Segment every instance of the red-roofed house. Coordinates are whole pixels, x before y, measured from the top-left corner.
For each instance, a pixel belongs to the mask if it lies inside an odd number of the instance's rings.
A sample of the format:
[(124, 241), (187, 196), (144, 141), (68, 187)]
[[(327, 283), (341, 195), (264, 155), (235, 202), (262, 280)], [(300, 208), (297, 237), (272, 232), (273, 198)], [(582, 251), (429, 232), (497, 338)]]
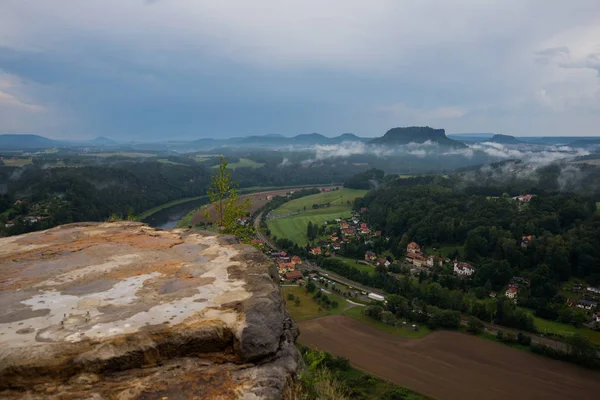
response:
[(407, 253), (417, 254), (421, 252), (420, 246), (415, 242), (412, 242), (407, 245)]
[(422, 267), (425, 263), (426, 265), (426, 260), (421, 254), (413, 253), (407, 253), (406, 257), (406, 261), (412, 264), (417, 267)]
[(290, 271), (285, 274), (284, 277), (285, 280), (290, 282), (299, 280), (300, 279), (303, 277), (301, 271)]
[(377, 254), (371, 251), (368, 251), (365, 253), (364, 260), (368, 262), (372, 262), (376, 260), (377, 260)]
[(295, 269), (295, 264), (294, 264), (290, 262), (286, 263), (279, 263), (279, 270), (280, 274), (283, 273), (296, 270)]
[(294, 264), (302, 264), (302, 259), (298, 256), (296, 255), (292, 257), (291, 262)]
[(321, 248), (317, 247), (316, 248), (312, 248), (311, 250), (311, 254), (314, 255), (321, 255), (322, 253), (322, 252)]
[(526, 248), (530, 245), (532, 240), (532, 236), (530, 235), (528, 236), (523, 236), (521, 242), (521, 246), (522, 248)]
[(505, 293), (506, 297), (510, 298), (511, 299), (515, 299), (518, 295), (518, 288), (512, 286), (508, 288)]

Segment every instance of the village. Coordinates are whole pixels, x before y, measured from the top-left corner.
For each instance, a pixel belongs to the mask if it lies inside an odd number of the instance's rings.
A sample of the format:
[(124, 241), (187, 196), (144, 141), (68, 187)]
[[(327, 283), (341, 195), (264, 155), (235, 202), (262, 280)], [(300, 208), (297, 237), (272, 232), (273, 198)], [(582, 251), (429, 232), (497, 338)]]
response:
[[(346, 218), (338, 218), (326, 222), (319, 236), (303, 250), (306, 260), (301, 255), (270, 249), (260, 239), (253, 242), (262, 246), (269, 257), (277, 264), (281, 284), (305, 286), (310, 279), (316, 281), (336, 286), (336, 281), (315, 269), (323, 257), (345, 257), (346, 246), (359, 243), (369, 246), (375, 240), (388, 240), (382, 231), (373, 229), (361, 216), (368, 210), (363, 208)], [(365, 251), (362, 259), (355, 259), (355, 263), (400, 277), (406, 274), (415, 277), (437, 273), (450, 273), (461, 279), (471, 279), (476, 272), (476, 266), (465, 260), (445, 258), (435, 254), (436, 248), (426, 251), (417, 243), (413, 241), (406, 246), (406, 252), (403, 258), (395, 259), (389, 254), (378, 254), (371, 250)], [(590, 316), (586, 325), (590, 327), (600, 322), (600, 312), (596, 312), (600, 298), (600, 288), (580, 286), (573, 286), (574, 299), (569, 299), (567, 304), (572, 307), (586, 311)], [(520, 293), (530, 291), (530, 282), (523, 277), (513, 276), (508, 285), (500, 292), (490, 291), (486, 294), (490, 298), (502, 296), (518, 304)], [(373, 301), (385, 301), (385, 294), (359, 290), (354, 287), (354, 290), (342, 291), (343, 295), (360, 299), (367, 303)], [(531, 234), (522, 237), (519, 245), (524, 249), (531, 245), (535, 239)], [(520, 202), (529, 202), (534, 195), (527, 195), (514, 199)], [(338, 278), (337, 285), (345, 288), (350, 285), (341, 285)], [(400, 269), (403, 273), (392, 272)], [(249, 221), (239, 221), (245, 224)]]

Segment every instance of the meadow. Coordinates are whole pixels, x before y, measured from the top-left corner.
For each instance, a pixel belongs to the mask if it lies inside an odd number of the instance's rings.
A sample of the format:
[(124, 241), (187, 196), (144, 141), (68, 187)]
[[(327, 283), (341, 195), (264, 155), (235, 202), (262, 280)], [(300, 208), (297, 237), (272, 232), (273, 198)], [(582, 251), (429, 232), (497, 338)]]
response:
[[(338, 302), (338, 308), (327, 310), (321, 307), (313, 298), (313, 293), (307, 293), (305, 287), (293, 286), (282, 286), (280, 289), (282, 298), (287, 309), (290, 313), (295, 321), (300, 321), (328, 315), (339, 314), (350, 305), (345, 299), (334, 294), (329, 294), (325, 293), (329, 299), (334, 300)], [(291, 294), (300, 299), (300, 303), (297, 307), (293, 301), (288, 299), (288, 294)]]
[(351, 211), (349, 209), (342, 211), (338, 211), (331, 213), (305, 213), (271, 220), (266, 223), (271, 232), (271, 235), (280, 238), (286, 238), (300, 245), (304, 245), (308, 242), (307, 231), (308, 223), (311, 222), (315, 224), (321, 225), (326, 222), (338, 218), (345, 218), (351, 216)]
[[(319, 211), (326, 213), (324, 210), (337, 211), (346, 210), (350, 210), (356, 198), (362, 197), (366, 192), (365, 190), (347, 189), (340, 189), (329, 192), (325, 192), (313, 195), (303, 197), (290, 201), (273, 211), (270, 215), (273, 216), (287, 215), (293, 213), (304, 212), (306, 206), (306, 212), (312, 212), (316, 213)], [(312, 207), (313, 204), (325, 204), (330, 203), (331, 207), (313, 210)]]
[[(270, 216), (279, 218), (269, 220), (267, 224), (273, 235), (279, 238), (285, 238), (301, 245), (308, 243), (307, 228), (309, 222), (320, 225), (337, 218), (346, 218), (351, 216), (352, 205), (355, 199), (364, 195), (367, 192), (363, 190), (347, 189), (342, 189), (333, 191), (321, 193), (296, 199), (288, 202), (271, 212)], [(330, 203), (330, 207), (312, 209), (313, 204), (325, 204)]]
[(11, 158), (2, 158), (2, 161), (5, 166), (16, 167), (21, 167), (32, 163), (32, 161), (31, 157), (25, 157), (27, 158), (19, 157), (15, 157)]
[(373, 275), (375, 275), (376, 271), (375, 267), (373, 266), (361, 263), (357, 260), (351, 259), (352, 258), (340, 257), (335, 257), (335, 258), (340, 260), (344, 262), (344, 263), (361, 271), (361, 272), (365, 272), (372, 276)]

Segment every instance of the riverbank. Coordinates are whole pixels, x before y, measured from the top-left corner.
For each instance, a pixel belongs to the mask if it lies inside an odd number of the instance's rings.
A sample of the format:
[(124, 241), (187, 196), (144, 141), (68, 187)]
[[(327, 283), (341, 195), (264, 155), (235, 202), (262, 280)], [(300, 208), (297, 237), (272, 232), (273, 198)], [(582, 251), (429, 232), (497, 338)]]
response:
[(158, 212), (171, 207), (188, 202), (202, 199), (208, 197), (205, 195), (201, 195), (203, 196), (189, 197), (171, 201), (152, 208), (141, 213), (136, 217), (140, 220), (143, 220)]
[[(174, 200), (154, 207), (150, 209), (146, 210), (136, 216), (139, 220), (143, 220), (151, 216), (156, 213), (165, 209), (188, 202), (202, 199), (207, 197), (207, 195), (203, 195), (201, 196), (191, 197)], [(259, 187), (259, 186), (244, 188), (239, 190), (239, 194), (248, 193), (252, 193), (258, 191), (264, 191), (276, 189), (285, 189), (315, 187), (337, 185), (333, 183), (328, 184), (314, 185), (315, 184), (307, 185), (281, 186), (275, 186)]]

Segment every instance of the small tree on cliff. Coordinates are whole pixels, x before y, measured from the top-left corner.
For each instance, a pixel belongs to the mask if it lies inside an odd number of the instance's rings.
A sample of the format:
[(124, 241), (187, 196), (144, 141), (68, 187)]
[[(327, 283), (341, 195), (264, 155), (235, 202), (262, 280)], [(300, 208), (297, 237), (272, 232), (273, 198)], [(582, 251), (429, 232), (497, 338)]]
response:
[(229, 234), (237, 234), (241, 233), (241, 225), (236, 221), (240, 218), (248, 214), (250, 207), (250, 200), (240, 201), (237, 190), (237, 184), (231, 180), (231, 172), (227, 169), (228, 161), (220, 155), (218, 165), (212, 179), (211, 185), (208, 190), (208, 196), (215, 210), (216, 217), (213, 221), (210, 211), (210, 208), (205, 211), (205, 217), (216, 225), (221, 232)]

